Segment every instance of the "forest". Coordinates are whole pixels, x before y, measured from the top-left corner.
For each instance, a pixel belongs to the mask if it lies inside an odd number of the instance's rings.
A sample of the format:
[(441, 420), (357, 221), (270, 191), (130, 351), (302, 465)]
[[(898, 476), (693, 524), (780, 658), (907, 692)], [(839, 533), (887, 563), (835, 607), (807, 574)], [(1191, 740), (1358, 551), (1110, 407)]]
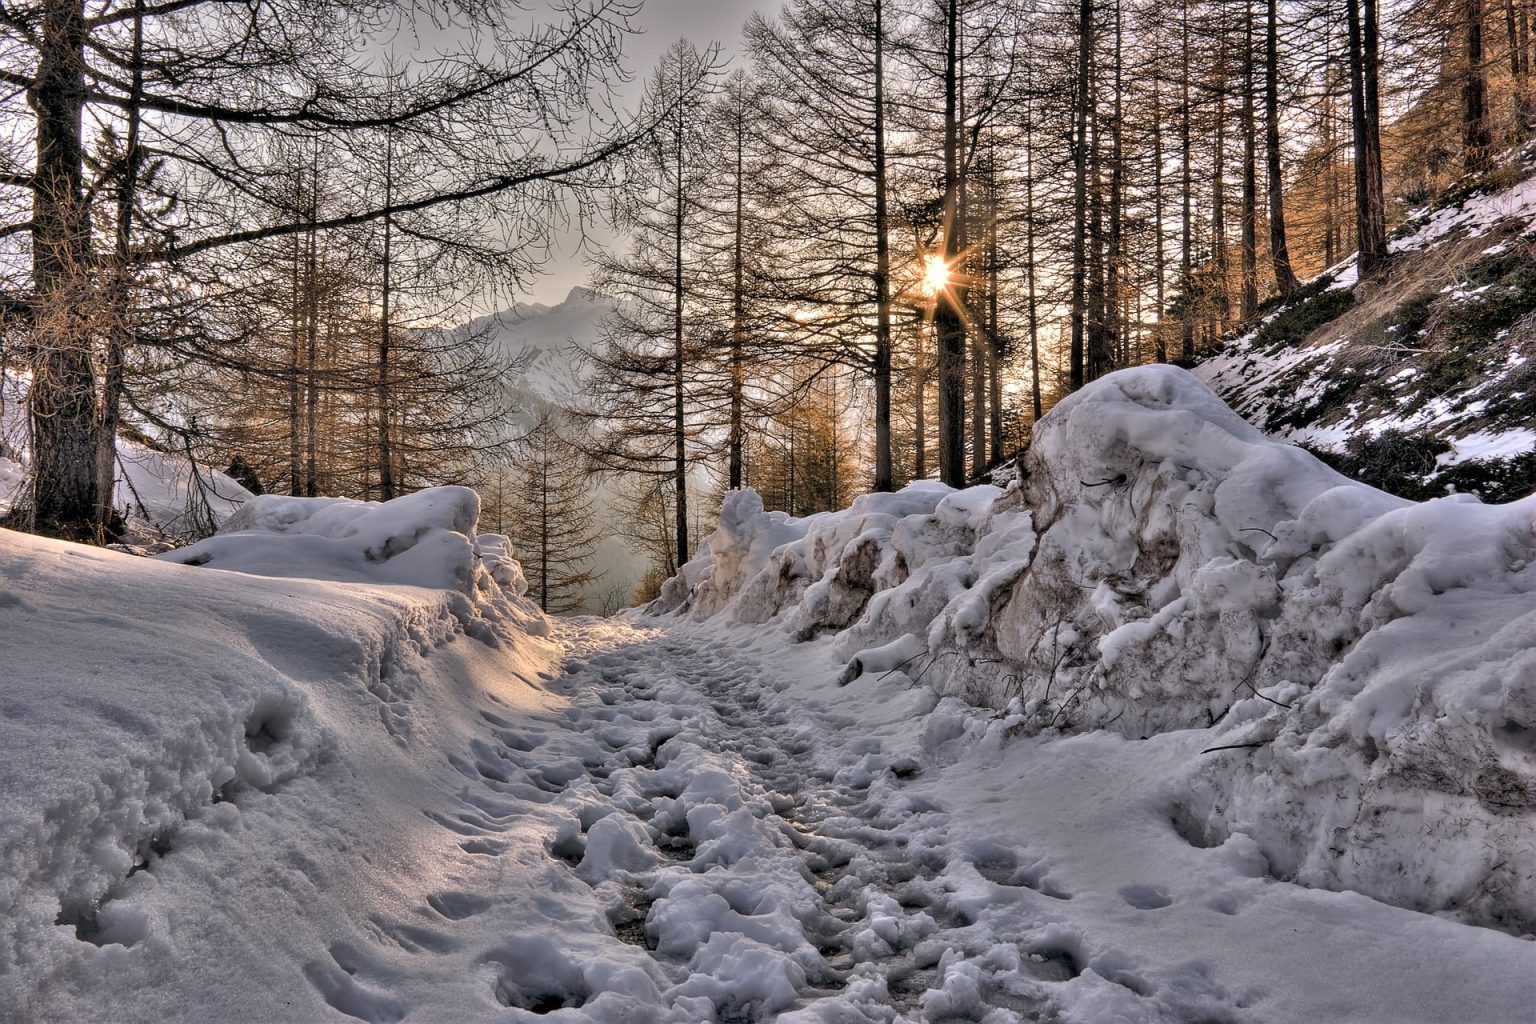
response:
[[(654, 569), (635, 597), (647, 598), (692, 555), (727, 491), (750, 485), (773, 507), (801, 516), (928, 477), (955, 487), (981, 480), (1029, 446), (1033, 424), (1065, 396), (1115, 369), (1155, 362), (1193, 365), (1352, 253), (1360, 280), (1393, 273), (1392, 229), (1440, 200), (1510, 183), (1523, 172), (1507, 158), (1536, 128), (1530, 0), (790, 0), (776, 16), (751, 15), (731, 53), (717, 41), (680, 39), (654, 68), (630, 68), (625, 49), (644, 12), (632, 0), (563, 0), (534, 16), (509, 4), (420, 7), (383, 0), (4, 0), (0, 25), (0, 455), (21, 466), (4, 521), (20, 530), (100, 544), (127, 539), (120, 448), (126, 442), (185, 459), (196, 482), (176, 543), (213, 531), (218, 469), (250, 492), (387, 500), (432, 484), (467, 483), (508, 527), (542, 606), (569, 610), (596, 577), (594, 490), (616, 494), (624, 531)], [(535, 281), (563, 240), (603, 225), (618, 241), (587, 247), (592, 288), (614, 304), (581, 360), (579, 399), (529, 410), (507, 385), (520, 360), (465, 323)]]

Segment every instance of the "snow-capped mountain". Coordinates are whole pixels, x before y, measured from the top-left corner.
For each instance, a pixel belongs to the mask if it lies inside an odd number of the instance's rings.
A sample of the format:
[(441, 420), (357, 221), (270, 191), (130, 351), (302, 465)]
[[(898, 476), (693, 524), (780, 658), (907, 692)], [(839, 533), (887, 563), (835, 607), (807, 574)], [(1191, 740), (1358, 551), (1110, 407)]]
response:
[(462, 330), (468, 335), (485, 337), (509, 364), (517, 365), (512, 386), (522, 412), (520, 419), (532, 420), (545, 405), (567, 406), (579, 395), (581, 379), (580, 353), (597, 343), (601, 322), (615, 307), (615, 301), (587, 288), (575, 287), (559, 304), (523, 303), (471, 320)]

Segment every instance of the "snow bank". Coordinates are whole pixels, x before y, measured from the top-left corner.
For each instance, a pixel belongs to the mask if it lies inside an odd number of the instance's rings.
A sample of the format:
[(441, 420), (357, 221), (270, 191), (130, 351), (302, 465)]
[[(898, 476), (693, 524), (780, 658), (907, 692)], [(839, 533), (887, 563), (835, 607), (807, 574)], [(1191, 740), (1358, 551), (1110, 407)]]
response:
[(527, 588), (504, 536), (476, 534), (480, 500), (472, 489), (455, 486), (431, 487), (384, 503), (338, 498), (302, 498), (273, 495), (255, 496), (232, 515), (217, 535), (156, 557), (173, 562), (259, 575), (345, 582), (415, 586), (455, 592), (468, 600), (459, 605), (460, 618), (479, 627), (508, 619), (524, 630), (541, 631), (548, 627), (542, 615), (520, 597)]
[[(555, 648), (502, 622), (496, 647), (467, 638), (463, 594), (453, 590), (346, 584), (212, 571), (0, 531), (0, 746), (7, 766), (0, 788), (0, 1020), (319, 1020), (351, 1015), (395, 1021), (406, 997), (456, 1019), (484, 1019), (500, 1010), (490, 983), (469, 989), (461, 980), (480, 970), (471, 951), (442, 968), (458, 980), (458, 1005), (409, 992), (423, 981), (404, 968), (407, 952), (369, 949), (396, 907), (423, 905), (452, 885), (446, 876), (476, 859), (459, 849), (469, 829), (450, 816), (467, 812), (456, 794), (466, 781), (448, 760), (485, 730), (484, 711), (538, 707), (548, 696), (528, 683), (559, 657)], [(425, 503), (444, 525), (464, 508), (441, 495)], [(378, 546), (393, 534), (358, 519), (358, 543)], [(402, 921), (399, 934), (427, 941)]]
[(797, 521), (763, 512), (754, 495), (734, 494), (725, 503), (728, 522), (654, 610), (749, 622), (778, 621), (799, 639), (835, 631), (847, 683), (870, 671), (899, 671), (940, 691), (1001, 709), (1009, 733), (1108, 728), (1135, 738), (1174, 729), (1211, 728), (1215, 750), (1192, 765), (1178, 798), (1180, 826), (1196, 841), (1217, 843), (1236, 830), (1257, 838), (1275, 874), (1317, 885), (1355, 888), (1383, 899), (1521, 929), (1536, 927), (1536, 741), (1536, 497), (1499, 508), (1453, 498), (1415, 505), (1345, 479), (1302, 450), (1266, 439), (1184, 370), (1162, 365), (1110, 374), (1063, 401), (1038, 425), (1020, 483), (955, 492), (929, 483), (859, 499), (848, 511)]

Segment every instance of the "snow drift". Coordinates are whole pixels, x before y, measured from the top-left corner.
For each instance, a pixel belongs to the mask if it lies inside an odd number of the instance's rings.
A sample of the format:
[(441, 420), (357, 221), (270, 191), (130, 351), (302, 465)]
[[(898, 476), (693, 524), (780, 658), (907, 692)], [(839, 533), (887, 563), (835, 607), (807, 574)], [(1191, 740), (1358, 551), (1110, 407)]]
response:
[(431, 487), (384, 503), (338, 498), (300, 498), (266, 494), (251, 499), (229, 518), (217, 535), (156, 557), (173, 562), (264, 575), (344, 582), (407, 585), (454, 592), (464, 599), (455, 603), (455, 611), (465, 626), (490, 636), (487, 626), (509, 620), (525, 631), (543, 633), (548, 625), (530, 602), (519, 600), (527, 588), (505, 536), (476, 534), (480, 498), (472, 489), (456, 486)]
[(1019, 482), (956, 492), (928, 482), (860, 499), (848, 510), (799, 520), (766, 511), (750, 491), (729, 496), (717, 531), (650, 610), (747, 622), (776, 620), (801, 639), (833, 631), (850, 682), (866, 672), (901, 672), (942, 692), (999, 708), (1012, 732), (1109, 729), (1135, 738), (1173, 729), (1210, 729), (1210, 747), (1171, 788), (1171, 813), (1191, 842), (1213, 845), (1240, 831), (1257, 840), (1274, 874), (1313, 885), (1351, 888), (1397, 903), (1524, 931), (1536, 925), (1536, 648), (1536, 497), (1500, 507), (1455, 497), (1416, 505), (1349, 481), (1298, 448), (1268, 440), (1184, 370), (1163, 366), (1115, 372), (1063, 401), (1039, 424)]

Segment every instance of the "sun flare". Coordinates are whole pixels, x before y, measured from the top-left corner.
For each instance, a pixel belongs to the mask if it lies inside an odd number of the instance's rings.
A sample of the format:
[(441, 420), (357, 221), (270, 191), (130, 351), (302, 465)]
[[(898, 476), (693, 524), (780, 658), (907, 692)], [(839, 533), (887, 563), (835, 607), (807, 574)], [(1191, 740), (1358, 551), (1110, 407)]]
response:
[(935, 295), (947, 288), (950, 281), (950, 269), (948, 263), (940, 253), (929, 253), (924, 256), (925, 267), (923, 281), (924, 291), (930, 295)]

